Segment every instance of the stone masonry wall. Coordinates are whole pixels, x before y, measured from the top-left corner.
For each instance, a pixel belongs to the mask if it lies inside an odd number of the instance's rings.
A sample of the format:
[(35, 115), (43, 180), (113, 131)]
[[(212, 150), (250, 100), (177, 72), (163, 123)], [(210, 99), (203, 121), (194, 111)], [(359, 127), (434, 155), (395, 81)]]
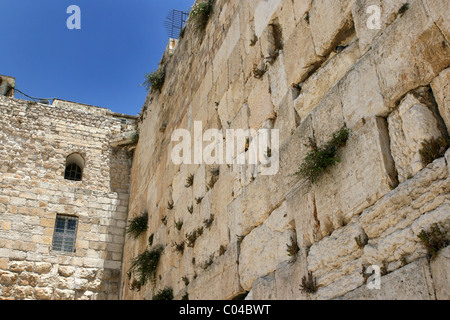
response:
[[(420, 152), (423, 142), (432, 138), (449, 139), (450, 9), (446, 0), (399, 0), (215, 0), (213, 13), (204, 32), (196, 26), (194, 19), (189, 19), (185, 33), (173, 53), (163, 57), (160, 67), (165, 69), (166, 77), (161, 92), (154, 91), (149, 94), (141, 115), (140, 138), (133, 161), (129, 213), (130, 218), (149, 211), (148, 231), (137, 239), (125, 239), (121, 299), (149, 299), (162, 288), (171, 287), (177, 299), (188, 293), (189, 299), (229, 299), (244, 296), (248, 299), (437, 299), (450, 298), (448, 248), (441, 250), (437, 258), (428, 261), (425, 248), (417, 236), (437, 222), (448, 233), (450, 220), (450, 152), (426, 166), (421, 160)], [(194, 121), (202, 121), (203, 129), (248, 129), (280, 129), (279, 171), (273, 176), (252, 175), (249, 168), (230, 165), (175, 165), (171, 157), (171, 136), (175, 129), (184, 128), (194, 135)], [(339, 152), (341, 162), (330, 168), (309, 190), (295, 173), (308, 152), (312, 141), (321, 146), (342, 126), (350, 130), (349, 141)], [(133, 259), (148, 248), (157, 245), (165, 247), (153, 282), (149, 281), (140, 291), (130, 289), (134, 278), (125, 276)], [(363, 271), (372, 264), (382, 267), (381, 290), (368, 290)], [(299, 286), (311, 271), (320, 288), (312, 294), (303, 293)], [(182, 253), (175, 250), (174, 244), (186, 243), (188, 233), (204, 227), (193, 246), (186, 245)], [(301, 249), (294, 260), (286, 251), (293, 238)], [(369, 27), (374, 18), (370, 5), (380, 10), (376, 29)], [(188, 175), (194, 175), (193, 185), (186, 187)], [(213, 216), (214, 220), (208, 228), (205, 221)], [(358, 247), (357, 237), (366, 244)], [(175, 222), (184, 222), (179, 231)]]
[[(131, 161), (130, 154), (123, 148), (111, 148), (110, 141), (113, 136), (133, 129), (135, 120), (131, 117), (119, 117), (108, 110), (56, 100), (52, 106), (4, 97), (0, 98), (0, 299), (118, 299), (121, 267), (128, 203), (128, 195)], [(74, 253), (65, 253), (51, 250), (56, 214), (68, 215), (78, 217), (78, 225)], [(82, 182), (64, 180), (66, 157), (75, 152), (81, 154), (85, 162)]]

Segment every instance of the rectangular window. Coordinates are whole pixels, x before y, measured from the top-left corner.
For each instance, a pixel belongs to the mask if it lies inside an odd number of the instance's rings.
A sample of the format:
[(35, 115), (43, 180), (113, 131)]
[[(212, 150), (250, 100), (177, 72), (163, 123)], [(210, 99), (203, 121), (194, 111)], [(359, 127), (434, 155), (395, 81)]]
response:
[(76, 232), (77, 232), (78, 218), (76, 217), (60, 215), (57, 215), (55, 223), (54, 233), (53, 237), (52, 250), (56, 251), (69, 252), (74, 252), (75, 248)]

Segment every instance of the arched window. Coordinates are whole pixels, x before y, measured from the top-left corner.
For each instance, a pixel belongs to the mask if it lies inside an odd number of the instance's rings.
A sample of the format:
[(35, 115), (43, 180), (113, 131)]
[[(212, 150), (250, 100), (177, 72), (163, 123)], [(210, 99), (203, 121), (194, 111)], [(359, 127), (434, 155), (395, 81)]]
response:
[(68, 156), (66, 161), (66, 165), (64, 177), (65, 179), (75, 181), (82, 181), (83, 172), (84, 166), (84, 160), (82, 156), (79, 154), (75, 153)]

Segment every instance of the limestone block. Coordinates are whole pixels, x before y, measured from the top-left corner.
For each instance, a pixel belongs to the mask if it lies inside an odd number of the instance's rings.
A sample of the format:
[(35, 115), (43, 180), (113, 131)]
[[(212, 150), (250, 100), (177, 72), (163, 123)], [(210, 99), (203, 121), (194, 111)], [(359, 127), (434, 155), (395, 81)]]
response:
[[(366, 53), (369, 50), (374, 39), (380, 35), (386, 28), (390, 24), (398, 17), (398, 11), (404, 3), (398, 1), (380, 0), (356, 0), (352, 8), (352, 14), (354, 21), (356, 33), (359, 39), (359, 46), (362, 54)], [(371, 8), (371, 6), (376, 6), (375, 8)]]
[(266, 1), (259, 1), (259, 3), (256, 7), (254, 13), (255, 33), (257, 37), (260, 37), (269, 22), (279, 6), (283, 0), (268, 0)]
[(363, 252), (357, 245), (355, 238), (361, 236), (364, 231), (358, 223), (353, 223), (334, 231), (331, 235), (312, 245), (307, 258), (308, 268), (318, 280), (318, 284), (325, 287), (345, 276), (355, 273), (356, 269), (360, 267), (355, 261), (362, 256)]
[(436, 293), (436, 298), (439, 300), (450, 300), (450, 272), (449, 268), (450, 258), (450, 246), (440, 250), (439, 254), (435, 259), (430, 262), (430, 266), (435, 289)]
[(18, 274), (11, 272), (0, 270), (0, 283), (3, 285), (11, 285), (15, 283), (18, 277)]
[(396, 164), (399, 181), (402, 182), (413, 176), (425, 166), (419, 151), (423, 148), (422, 143), (432, 138), (436, 139), (442, 137), (442, 133), (440, 132), (437, 119), (430, 107), (422, 103), (413, 94), (408, 94), (402, 101), (398, 109), (391, 113), (388, 118), (392, 155)]
[(351, 133), (346, 145), (340, 152), (341, 163), (335, 165), (319, 179), (314, 189), (314, 215), (320, 225), (322, 235), (327, 235), (331, 231), (350, 221), (355, 216), (374, 203), (396, 186), (395, 172), (392, 159), (391, 159), (386, 125), (384, 119), (375, 117), (368, 120), (364, 126), (358, 130)]
[(14, 289), (14, 295), (15, 299), (21, 300), (28, 299), (32, 299), (33, 297), (33, 287), (29, 286), (15, 286)]
[(295, 259), (281, 262), (277, 267), (275, 272), (276, 300), (306, 300), (307, 298), (306, 294), (299, 290), (302, 283), (303, 276), (305, 276), (306, 272), (306, 260), (304, 256), (304, 251), (300, 251)]
[(283, 145), (295, 131), (295, 130), (300, 122), (300, 119), (294, 107), (292, 96), (292, 92), (288, 92), (281, 101), (278, 107), (277, 116), (275, 120), (274, 129), (279, 129), (280, 145)]
[(359, 57), (359, 52), (357, 43), (353, 43), (348, 47), (328, 61), (318, 70), (303, 82), (302, 85), (300, 95), (295, 100), (295, 107), (301, 119), (304, 119), (310, 111), (314, 109), (325, 96), (346, 73)]
[(52, 300), (53, 290), (52, 288), (35, 288), (34, 295), (37, 300)]
[(287, 218), (287, 204), (284, 202), (279, 208), (274, 210), (264, 223), (260, 226), (252, 230), (244, 239), (241, 245), (241, 250), (239, 258), (239, 268), (241, 283), (244, 289), (248, 291), (250, 290), (254, 281), (259, 277), (274, 271), (276, 267), (281, 261), (289, 259), (286, 248), (286, 244), (290, 242), (290, 238), (294, 234), (290, 222)]
[(54, 292), (54, 299), (57, 300), (73, 300), (75, 296), (75, 291), (66, 289), (55, 289)]
[(270, 77), (266, 76), (259, 80), (255, 79), (253, 80), (254, 86), (248, 97), (249, 121), (249, 127), (256, 130), (259, 129), (263, 122), (268, 119), (272, 116), (274, 111), (274, 107), (271, 100), (271, 95), (269, 91), (270, 84), (269, 82), (269, 78)]
[(238, 244), (234, 241), (228, 248), (225, 254), (215, 259), (213, 264), (190, 283), (188, 287), (189, 297), (192, 300), (215, 300), (230, 299), (235, 296), (244, 292), (240, 284), (239, 277), (238, 266), (236, 262), (238, 258)]
[(430, 273), (428, 264), (425, 258), (415, 261), (400, 269), (381, 277), (381, 289), (375, 289), (371, 290), (365, 285), (344, 295), (341, 299), (348, 300), (435, 300), (435, 295), (433, 291), (433, 281)]
[(30, 286), (35, 287), (37, 284), (39, 280), (39, 276), (37, 274), (25, 271), (20, 274), (18, 284), (24, 286)]
[(312, 122), (314, 133), (314, 139), (317, 146), (322, 147), (330, 140), (335, 132), (345, 127), (345, 125), (341, 98), (337, 85), (326, 95), (315, 109), (311, 113)]
[(431, 86), (433, 90), (434, 96), (438, 105), (440, 115), (441, 115), (447, 128), (449, 135), (450, 133), (450, 94), (447, 92), (450, 92), (450, 68), (448, 68), (443, 71), (431, 82)]
[(296, 23), (298, 23), (305, 18), (305, 14), (310, 10), (312, 2), (312, 0), (306, 0), (304, 1), (293, 1), (293, 9), (296, 21)]
[(289, 89), (284, 61), (284, 56), (282, 50), (278, 56), (275, 62), (270, 66), (268, 71), (270, 84), (270, 91), (272, 102), (275, 108), (275, 112), (279, 112), (279, 106)]
[(299, 181), (298, 177), (294, 175), (303, 158), (305, 157), (309, 149), (309, 139), (313, 134), (310, 116), (296, 129), (294, 133), (279, 150), (279, 160), (280, 164), (278, 174), (265, 176), (261, 175), (256, 176), (255, 180), (243, 189), (241, 194), (227, 207), (229, 214), (229, 223), (230, 233), (233, 238), (236, 235), (246, 235), (255, 227), (263, 223), (270, 213), (284, 201), (286, 195), (294, 186)]
[(449, 17), (447, 13), (448, 9), (448, 3), (444, 0), (423, 0), (424, 5), (428, 11), (433, 20), (439, 28), (447, 40), (447, 44), (450, 37), (450, 21)]
[(286, 197), (286, 201), (289, 215), (293, 217), (295, 222), (296, 237), (299, 247), (302, 248), (308, 247), (322, 238), (322, 235), (320, 231), (320, 223), (317, 218), (314, 195), (314, 191), (306, 192), (304, 186), (299, 182)]
[[(445, 200), (445, 190), (448, 189), (448, 171), (444, 159), (438, 159), (430, 166), (425, 168), (414, 177), (401, 184), (395, 189), (388, 193), (373, 206), (364, 210), (361, 216), (360, 222), (369, 239), (374, 239), (384, 235), (389, 234), (397, 230), (402, 229), (412, 224), (414, 220), (422, 214), (424, 209), (433, 210)], [(422, 198), (425, 194), (429, 200), (435, 199), (433, 207), (429, 204), (426, 208), (420, 208), (424, 205), (420, 203), (412, 207), (410, 206)]]
[(316, 69), (324, 59), (316, 54), (313, 39), (311, 35), (311, 29), (306, 20), (301, 20), (293, 31), (288, 42), (284, 44), (283, 49), (286, 73), (287, 73), (287, 82), (288, 86), (302, 82), (305, 80), (311, 71)]
[(357, 123), (366, 118), (372, 116), (386, 116), (390, 110), (384, 103), (382, 93), (378, 83), (378, 78), (372, 57), (369, 53), (359, 60), (351, 69), (348, 73), (339, 83), (339, 88), (342, 99), (345, 121), (349, 128), (355, 127)]
[[(428, 85), (440, 72), (450, 64), (450, 47), (446, 41), (441, 32), (434, 22), (428, 15), (421, 0), (410, 3), (409, 8), (402, 17), (389, 26), (381, 36), (373, 42), (373, 56), (380, 82), (381, 92), (387, 106), (392, 107), (409, 91), (420, 86)], [(408, 33), (408, 37), (402, 36)]]
[(251, 294), (251, 300), (273, 300), (277, 298), (276, 287), (276, 283), (275, 278), (273, 273), (266, 276), (260, 277), (256, 279), (253, 283), (253, 285), (249, 295)]
[(312, 7), (310, 11), (310, 23), (316, 51), (319, 56), (325, 56), (346, 37), (353, 27), (353, 22), (351, 9), (355, 0), (340, 0), (336, 1), (328, 0), (318, 0), (312, 2)]

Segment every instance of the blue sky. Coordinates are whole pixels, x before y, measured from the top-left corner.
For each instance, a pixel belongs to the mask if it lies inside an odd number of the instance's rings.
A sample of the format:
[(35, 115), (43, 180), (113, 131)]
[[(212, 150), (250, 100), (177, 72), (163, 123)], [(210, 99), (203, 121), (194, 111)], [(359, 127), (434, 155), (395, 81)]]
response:
[[(16, 88), (31, 96), (42, 98), (56, 98), (109, 108), (115, 112), (137, 115), (143, 106), (147, 94), (144, 88), (139, 86), (143, 81), (145, 73), (156, 70), (168, 41), (168, 36), (164, 26), (167, 15), (172, 9), (188, 11), (194, 0), (6, 0), (0, 0), (0, 74), (16, 77)], [(65, 12), (70, 5), (78, 5), (81, 10), (81, 30), (69, 30), (66, 25), (67, 20), (71, 15)], [(17, 93), (15, 98), (24, 98)]]

